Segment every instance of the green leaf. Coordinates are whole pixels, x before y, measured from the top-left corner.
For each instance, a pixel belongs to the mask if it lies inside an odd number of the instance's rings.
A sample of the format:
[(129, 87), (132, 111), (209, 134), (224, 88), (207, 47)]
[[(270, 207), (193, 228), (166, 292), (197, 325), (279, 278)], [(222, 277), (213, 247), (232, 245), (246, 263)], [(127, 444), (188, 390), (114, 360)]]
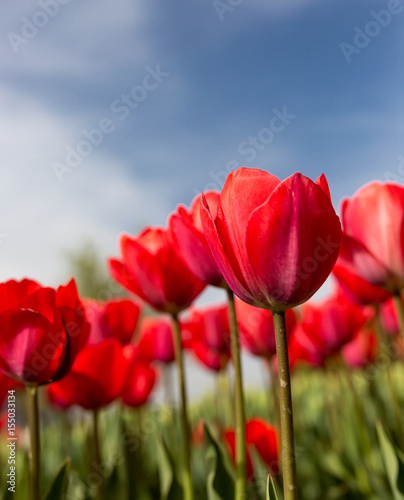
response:
[(384, 464), (391, 490), (395, 500), (404, 500), (403, 488), (404, 480), (404, 465), (402, 456), (399, 454), (394, 445), (390, 440), (381, 422), (377, 422), (377, 432)]
[(53, 500), (61, 498), (64, 498), (67, 492), (71, 462), (70, 458), (66, 458), (62, 463), (56, 473), (53, 479), (49, 485), (42, 499), (43, 500)]
[(279, 500), (278, 497), (274, 482), (272, 477), (269, 473), (268, 475), (267, 482), (267, 489), (266, 500)]
[(175, 470), (174, 461), (163, 438), (159, 437), (157, 440), (158, 468), (159, 470), (160, 484), (161, 500), (182, 500), (183, 494), (182, 488), (176, 477)]
[[(2, 500), (14, 500), (15, 496), (15, 494), (14, 492), (9, 490), (9, 487), (11, 487), (7, 484), (4, 492), (2, 496)], [(15, 488), (15, 491), (17, 491), (17, 488)]]
[(205, 424), (204, 429), (205, 441), (207, 445), (206, 455), (206, 459), (209, 464), (209, 470), (207, 478), (207, 486), (208, 500), (225, 500), (234, 498), (234, 478), (227, 465), (225, 455), (220, 445), (214, 437), (207, 424)]

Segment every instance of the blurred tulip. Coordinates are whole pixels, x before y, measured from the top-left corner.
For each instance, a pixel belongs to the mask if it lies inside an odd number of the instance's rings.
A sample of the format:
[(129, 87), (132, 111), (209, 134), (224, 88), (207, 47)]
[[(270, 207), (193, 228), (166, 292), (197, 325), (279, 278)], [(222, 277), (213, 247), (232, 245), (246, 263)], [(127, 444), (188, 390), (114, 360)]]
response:
[(172, 330), (173, 328), (172, 323), (169, 318), (163, 317), (146, 317), (141, 320), (139, 330), (138, 341), (134, 345), (137, 359), (148, 362), (157, 361), (167, 364), (171, 363), (175, 361), (175, 355)]
[(231, 289), (247, 303), (272, 310), (285, 310), (307, 301), (322, 285), (334, 266), (339, 251), (341, 234), (340, 223), (330, 200), (328, 187), (324, 176), (314, 182), (298, 172), (282, 182), (274, 176), (264, 171), (254, 169), (240, 168), (235, 172), (231, 172), (224, 185), (217, 210), (211, 211), (208, 201), (204, 199), (201, 209), (201, 218), (207, 240), (218, 265)]
[(399, 335), (400, 331), (400, 326), (394, 301), (391, 297), (390, 299), (384, 302), (380, 307), (380, 315), (383, 328), (385, 333), (390, 336), (395, 336)]
[(141, 310), (140, 306), (128, 299), (114, 299), (102, 302), (89, 299), (85, 299), (83, 303), (85, 307), (87, 318), (91, 325), (89, 338), (87, 344), (90, 345), (99, 343), (103, 340), (109, 338), (116, 338), (124, 345), (130, 343), (138, 322)]
[(341, 213), (344, 235), (342, 242), (339, 264), (353, 274), (376, 286), (384, 288), (392, 293), (399, 293), (404, 287), (404, 243), (403, 234), (404, 212), (404, 187), (393, 183), (383, 183), (374, 181), (364, 186), (357, 191), (352, 198), (343, 200)]
[(343, 346), (341, 352), (343, 358), (348, 367), (355, 368), (363, 368), (375, 361), (378, 351), (378, 345), (377, 336), (374, 331), (362, 328), (356, 332), (351, 341)]
[[(238, 299), (236, 303), (237, 319), (239, 324), (240, 336), (240, 340), (243, 347), (253, 355), (262, 357), (268, 360), (276, 354), (275, 332), (272, 314), (269, 310), (254, 307)], [(296, 323), (295, 312), (291, 309), (285, 313), (287, 333), (291, 335)]]
[(124, 352), (124, 348), (117, 339), (107, 339), (98, 344), (87, 346), (81, 350), (67, 376), (60, 381), (49, 386), (48, 391), (50, 400), (55, 404), (64, 408), (74, 405), (78, 405), (88, 410), (97, 410), (108, 405), (120, 396), (126, 382), (130, 365), (130, 359)]
[(367, 319), (370, 319), (369, 314), (359, 305), (350, 301), (339, 289), (332, 296), (328, 297), (317, 303), (308, 303), (303, 306), (303, 316), (301, 324), (302, 332), (302, 339), (305, 338), (305, 342), (307, 346), (312, 346), (312, 350), (316, 351), (325, 359), (338, 353), (343, 346), (352, 340), (356, 332), (363, 326)]
[(122, 394), (122, 398), (125, 405), (133, 407), (139, 407), (145, 404), (148, 400), (157, 380), (157, 374), (155, 369), (151, 367), (149, 363), (137, 359), (135, 349), (129, 345), (125, 347), (125, 356), (131, 361), (126, 380)]
[[(253, 446), (257, 453), (270, 469), (272, 474), (276, 475), (279, 473), (278, 456), (278, 434), (275, 428), (260, 418), (251, 418), (246, 423), (247, 462), (247, 478), (252, 479), (254, 472), (251, 456), (249, 451)], [(233, 460), (235, 460), (235, 432), (231, 428), (225, 431), (224, 436)]]
[[(180, 255), (190, 270), (201, 280), (206, 283), (214, 286), (227, 288), (227, 285), (207, 243), (202, 224), (200, 214), (200, 208), (202, 200), (202, 193), (193, 200), (189, 211), (183, 206), (179, 206), (174, 214), (172, 214), (169, 221), (169, 225), (177, 254)], [(220, 193), (216, 191), (209, 191), (204, 194), (207, 200), (213, 217), (216, 217), (216, 211), (220, 198)]]
[(111, 274), (119, 283), (139, 297), (158, 311), (176, 314), (189, 306), (205, 287), (206, 285), (192, 274), (177, 253), (171, 242), (169, 232), (161, 228), (148, 228), (135, 238), (128, 235), (121, 235), (120, 242), (122, 260), (110, 259), (109, 264)]
[(195, 308), (191, 309), (189, 317), (181, 321), (181, 327), (183, 334), (183, 338), (189, 337), (194, 341), (198, 341), (204, 344), (210, 349), (219, 353), (228, 354), (230, 343), (230, 329), (229, 324), (228, 309), (227, 305), (220, 305), (218, 306), (211, 306), (200, 309)]
[[(390, 292), (380, 287), (373, 285), (362, 278), (352, 273), (344, 266), (342, 258), (338, 258), (337, 262), (333, 269), (333, 274), (346, 295), (353, 301), (363, 305), (370, 304), (374, 304), (382, 302), (391, 296)], [(342, 245), (343, 247), (345, 238), (343, 234), (342, 241)]]
[(89, 334), (89, 326), (86, 319), (83, 306), (79, 298), (74, 280), (56, 290), (43, 287), (34, 281), (25, 279), (19, 282), (13, 280), (0, 284), (0, 330), (2, 334), (0, 338), (0, 368), (9, 376), (20, 382), (39, 385), (61, 379), (70, 369), (77, 355), (86, 342)]

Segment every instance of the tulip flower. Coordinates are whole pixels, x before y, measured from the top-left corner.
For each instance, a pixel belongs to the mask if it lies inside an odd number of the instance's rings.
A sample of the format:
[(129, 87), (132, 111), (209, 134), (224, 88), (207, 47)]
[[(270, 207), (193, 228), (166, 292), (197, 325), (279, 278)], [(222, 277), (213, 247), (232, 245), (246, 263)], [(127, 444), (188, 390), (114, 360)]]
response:
[(400, 329), (399, 320), (397, 312), (393, 298), (391, 298), (386, 301), (380, 306), (380, 317), (382, 324), (383, 329), (386, 334), (393, 337), (400, 334)]
[(174, 248), (167, 230), (160, 228), (148, 228), (135, 238), (125, 234), (121, 236), (120, 241), (122, 260), (110, 259), (109, 263), (111, 275), (122, 285), (158, 311), (176, 314), (189, 306), (205, 287), (206, 285), (190, 272)]
[(113, 299), (105, 301), (97, 301), (90, 299), (85, 299), (83, 302), (86, 312), (86, 316), (91, 325), (90, 334), (87, 344), (89, 345), (99, 343), (103, 340), (109, 338), (117, 338), (124, 345), (129, 344), (131, 341), (137, 326), (141, 311), (141, 307), (130, 299)]
[[(249, 304), (268, 309), (273, 312), (275, 328), (280, 382), (282, 450), (285, 500), (295, 500), (297, 495), (292, 406), (284, 311), (307, 301), (322, 285), (332, 270), (339, 252), (341, 236), (340, 223), (331, 202), (329, 189), (324, 174), (315, 183), (298, 172), (282, 182), (271, 174), (255, 169), (240, 168), (228, 176), (221, 193), (219, 205), (211, 212), (208, 200), (204, 199), (201, 208), (201, 218), (207, 241), (222, 273), (229, 286), (236, 295)], [(245, 494), (245, 488), (235, 492), (242, 498)]]
[(43, 385), (62, 378), (68, 371), (72, 365), (77, 354), (87, 341), (89, 330), (89, 326), (73, 280), (64, 286), (60, 286), (56, 291), (51, 288), (42, 287), (35, 282), (26, 279), (19, 282), (13, 280), (0, 284), (0, 297), (1, 301), (0, 308), (0, 368), (5, 373), (16, 380), (28, 384)]
[(404, 210), (404, 186), (387, 182), (383, 183), (374, 181), (364, 186), (355, 193), (352, 198), (343, 200), (341, 212), (344, 235), (341, 247), (340, 264), (351, 273), (368, 282), (374, 286), (383, 288), (393, 294), (402, 333), (404, 336), (404, 310), (401, 295), (404, 285), (404, 240), (402, 236), (403, 232)]
[[(246, 476), (250, 480), (253, 478), (254, 472), (253, 464), (249, 450), (253, 447), (263, 461), (268, 467), (271, 473), (276, 475), (279, 473), (278, 458), (278, 434), (276, 429), (260, 418), (251, 418), (246, 423), (247, 464)], [(235, 433), (233, 429), (227, 429), (224, 434), (225, 440), (229, 449), (233, 462), (235, 462)]]
[[(202, 281), (213, 286), (227, 288), (227, 285), (208, 245), (202, 225), (200, 213), (200, 208), (202, 200), (202, 193), (193, 200), (189, 212), (184, 206), (180, 205), (175, 213), (170, 216), (169, 225), (174, 245), (178, 255), (180, 256), (191, 271)], [(215, 191), (207, 191), (205, 196), (209, 204), (210, 210), (215, 213), (220, 199), (220, 193)]]
[(163, 317), (149, 317), (142, 318), (140, 323), (138, 340), (134, 345), (137, 359), (148, 362), (157, 361), (165, 364), (169, 364), (175, 361), (175, 352), (173, 338), (173, 326), (169, 318)]
[(174, 326), (173, 332), (176, 357), (179, 373), (179, 379), (181, 399), (181, 418), (183, 441), (183, 455), (184, 459), (183, 476), (183, 483), (185, 500), (193, 500), (193, 488), (190, 467), (189, 427), (186, 403), (186, 396), (180, 328), (178, 315), (182, 310), (186, 309), (201, 292), (205, 288), (206, 284), (199, 280), (188, 268), (174, 247), (170, 231), (162, 228), (148, 228), (135, 238), (125, 235), (121, 237), (120, 241), (122, 260), (110, 259), (109, 264), (111, 274), (120, 284), (157, 310), (171, 314)]
[[(269, 310), (254, 307), (241, 300), (237, 300), (236, 305), (237, 319), (239, 324), (240, 334), (240, 340), (243, 347), (252, 354), (269, 360), (276, 354), (275, 332), (272, 314)], [(291, 309), (285, 314), (287, 332), (291, 335), (296, 323), (295, 312)]]
[(107, 339), (96, 345), (90, 345), (83, 348), (77, 357), (73, 366), (67, 376), (60, 381), (49, 386), (48, 392), (52, 402), (63, 407), (78, 405), (87, 410), (97, 410), (108, 405), (120, 396), (124, 387), (127, 377), (130, 364), (130, 360), (124, 351), (123, 347), (117, 339)]
[(133, 407), (139, 407), (145, 404), (148, 400), (157, 380), (157, 372), (149, 363), (137, 359), (135, 350), (131, 345), (125, 346), (125, 356), (131, 360), (126, 380), (122, 393), (122, 400), (125, 405)]
[(302, 334), (301, 338), (307, 347), (311, 345), (313, 350), (326, 359), (339, 353), (342, 347), (347, 343), (351, 342), (358, 330), (362, 328), (365, 323), (370, 317), (364, 308), (355, 303), (351, 302), (344, 293), (337, 289), (332, 295), (317, 303), (308, 303), (303, 306), (303, 317), (301, 323)]
[(42, 286), (33, 280), (25, 279), (18, 282), (12, 279), (0, 285), (0, 365), (2, 371), (17, 381), (26, 385), (30, 434), (30, 500), (40, 500), (40, 445), (38, 395), (38, 386), (53, 382), (64, 377), (71, 367), (77, 355), (88, 339), (89, 326), (85, 316), (83, 306), (79, 298), (74, 280), (56, 290)]
[(343, 346), (341, 352), (343, 360), (345, 361), (346, 365), (352, 368), (363, 368), (374, 362), (377, 355), (378, 347), (377, 335), (374, 331), (363, 328), (356, 332), (351, 341)]
[(230, 330), (228, 312), (228, 308), (225, 304), (218, 306), (210, 306), (203, 309), (192, 309), (188, 318), (181, 321), (181, 326), (183, 333), (183, 337), (189, 336), (192, 342), (199, 342), (205, 345), (211, 350), (219, 354), (228, 354), (230, 343)]

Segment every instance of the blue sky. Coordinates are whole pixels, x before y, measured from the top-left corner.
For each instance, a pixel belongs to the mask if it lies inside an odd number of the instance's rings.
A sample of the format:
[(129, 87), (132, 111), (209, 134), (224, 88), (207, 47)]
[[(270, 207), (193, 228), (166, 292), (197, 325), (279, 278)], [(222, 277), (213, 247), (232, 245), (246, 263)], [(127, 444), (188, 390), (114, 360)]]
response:
[[(239, 0), (167, 3), (154, 1), (52, 0), (18, 2), (3, 0), (0, 21), (0, 169), (0, 280), (28, 276), (54, 286), (65, 279), (63, 250), (77, 248), (86, 237), (96, 242), (102, 257), (117, 254), (118, 235), (123, 231), (134, 233), (149, 224), (165, 224), (166, 218), (178, 203), (189, 204), (196, 193), (215, 184), (220, 188), (228, 169), (235, 164), (265, 169), (283, 179), (298, 170), (315, 179), (323, 171), (329, 180), (335, 207), (364, 183), (390, 175), (400, 181), (404, 173), (403, 146), (404, 7), (402, 1), (292, 0)], [(66, 164), (67, 148), (80, 149), (80, 142), (102, 123), (108, 134), (92, 136), (97, 145), (73, 167)], [(126, 110), (116, 111), (131, 90), (136, 98)], [(56, 176), (54, 164), (67, 166), (70, 170)], [(344, 42), (354, 48), (348, 58), (340, 48)], [(273, 117), (286, 112), (290, 117), (283, 125)], [(361, 30), (363, 34), (355, 46), (355, 38)]]

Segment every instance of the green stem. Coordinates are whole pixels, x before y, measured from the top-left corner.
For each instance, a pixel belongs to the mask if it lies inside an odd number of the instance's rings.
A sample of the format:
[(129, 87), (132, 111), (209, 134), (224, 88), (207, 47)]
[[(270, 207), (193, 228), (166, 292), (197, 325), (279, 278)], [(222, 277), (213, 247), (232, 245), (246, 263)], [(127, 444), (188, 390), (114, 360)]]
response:
[(393, 299), (395, 304), (396, 311), (399, 323), (401, 337), (404, 341), (404, 306), (402, 298), (400, 293), (397, 293), (393, 295)]
[(102, 475), (100, 478), (100, 469), (102, 466), (102, 458), (100, 449), (99, 434), (99, 413), (96, 409), (92, 412), (93, 418), (93, 434), (94, 458), (93, 467), (98, 478), (99, 476), (99, 480), (96, 487), (96, 500), (102, 500), (103, 497), (102, 492), (102, 484), (103, 480)]
[(296, 467), (293, 420), (292, 397), (288, 352), (285, 318), (285, 311), (273, 311), (273, 318), (275, 330), (276, 346), (278, 365), (279, 395), (280, 403), (281, 437), (282, 462), (284, 493), (284, 500), (298, 500), (296, 472)]
[(182, 347), (180, 327), (177, 314), (172, 314), (173, 326), (174, 326), (173, 331), (175, 354), (178, 371), (180, 387), (181, 403), (181, 418), (182, 440), (183, 464), (183, 480), (184, 500), (193, 500), (194, 495), (191, 471), (190, 450), (190, 434), (188, 417), (187, 412), (187, 399), (186, 394)]
[(28, 408), (28, 415), (30, 434), (29, 468), (30, 470), (30, 500), (40, 500), (40, 441), (39, 418), (38, 395), (38, 389), (37, 385), (27, 385), (26, 387)]
[(244, 500), (246, 497), (247, 486), (246, 463), (246, 442), (245, 419), (245, 408), (242, 379), (242, 373), (238, 327), (236, 315), (234, 295), (232, 291), (227, 289), (229, 312), (229, 317), (231, 340), (231, 348), (234, 367), (235, 382), (235, 432), (236, 440), (235, 447), (236, 475), (235, 496), (235, 500)]
[(280, 420), (279, 411), (279, 395), (277, 389), (277, 376), (274, 364), (272, 358), (269, 358), (267, 362), (268, 362), (270, 373), (270, 378), (272, 402), (272, 408), (273, 422), (278, 429), (280, 426), (279, 418)]

